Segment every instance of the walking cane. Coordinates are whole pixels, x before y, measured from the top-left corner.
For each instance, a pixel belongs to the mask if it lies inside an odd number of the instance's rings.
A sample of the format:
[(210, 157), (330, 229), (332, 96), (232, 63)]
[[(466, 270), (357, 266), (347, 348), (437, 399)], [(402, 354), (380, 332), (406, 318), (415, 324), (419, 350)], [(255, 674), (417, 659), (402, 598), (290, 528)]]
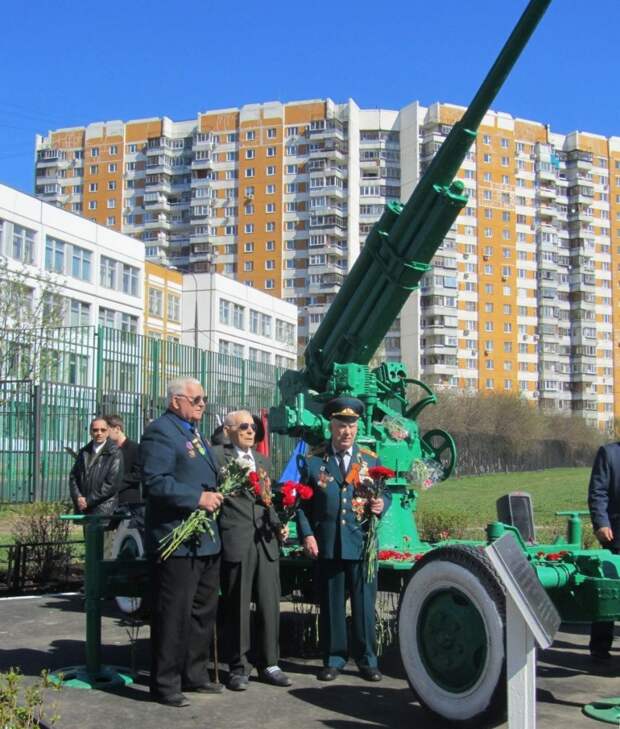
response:
[(219, 684), (219, 662), (218, 649), (217, 626), (217, 619), (214, 624), (213, 637), (213, 650), (214, 672), (214, 680), (215, 684)]

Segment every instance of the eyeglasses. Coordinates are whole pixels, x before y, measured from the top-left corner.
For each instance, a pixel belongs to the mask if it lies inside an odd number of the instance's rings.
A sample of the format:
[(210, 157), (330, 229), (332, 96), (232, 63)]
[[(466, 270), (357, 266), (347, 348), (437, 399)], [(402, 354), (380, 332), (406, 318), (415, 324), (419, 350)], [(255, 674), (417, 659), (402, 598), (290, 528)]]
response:
[(249, 423), (245, 422), (238, 425), (238, 429), (242, 431), (247, 431), (245, 430), (252, 429), (256, 433), (257, 427), (255, 423)]
[(207, 396), (196, 396), (192, 398), (186, 395), (182, 394), (178, 394), (174, 397), (184, 398), (188, 400), (191, 404), (195, 406), (206, 405), (208, 399)]
[(106, 428), (92, 428), (91, 431), (91, 433), (100, 433), (98, 432), (104, 433), (108, 431), (108, 429)]

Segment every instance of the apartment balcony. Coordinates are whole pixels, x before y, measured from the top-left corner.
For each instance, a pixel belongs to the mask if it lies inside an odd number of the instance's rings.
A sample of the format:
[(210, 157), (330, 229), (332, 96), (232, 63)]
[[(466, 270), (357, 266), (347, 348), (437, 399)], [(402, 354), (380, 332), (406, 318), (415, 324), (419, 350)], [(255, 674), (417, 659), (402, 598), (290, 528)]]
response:
[(170, 222), (165, 215), (159, 215), (156, 221), (145, 221), (142, 226), (144, 230), (164, 230), (169, 231), (172, 227)]
[(327, 239), (322, 245), (314, 246), (310, 246), (308, 250), (310, 254), (329, 254), (341, 257), (347, 257), (347, 246), (337, 239)]
[(191, 170), (204, 169), (213, 169), (213, 160), (210, 158), (204, 158), (202, 159), (192, 159), (191, 164)]
[[(456, 357), (454, 357), (454, 362), (438, 362), (431, 364), (425, 364), (421, 366), (421, 379), (425, 380), (430, 376), (438, 376), (442, 375), (451, 376), (455, 376), (458, 370), (456, 361)], [(435, 356), (441, 356), (440, 354)]]
[(537, 178), (541, 181), (551, 182), (555, 182), (557, 175), (555, 169), (551, 168), (552, 169), (537, 168), (536, 173), (537, 171)]
[(145, 181), (145, 191), (150, 192), (158, 192), (171, 193), (173, 190), (169, 177), (162, 180), (158, 180), (153, 182)]
[(555, 185), (544, 185), (540, 184), (536, 186), (536, 196), (541, 200), (549, 201), (554, 200), (558, 196), (558, 191)]
[(321, 264), (308, 264), (308, 274), (337, 275), (346, 275), (346, 269), (332, 261)]
[(595, 275), (591, 273), (586, 273), (576, 272), (569, 275), (569, 283), (571, 291), (586, 288), (594, 289), (596, 285)]
[(421, 349), (423, 355), (456, 355), (457, 344), (448, 344), (444, 341), (428, 342), (428, 339), (427, 342)]
[(170, 212), (171, 206), (168, 200), (164, 195), (160, 195), (156, 193), (149, 193), (145, 194), (143, 203), (145, 210), (152, 211), (161, 210)]
[(536, 212), (538, 218), (543, 225), (552, 225), (557, 218), (558, 214), (557, 210), (553, 204), (545, 204), (542, 200)]

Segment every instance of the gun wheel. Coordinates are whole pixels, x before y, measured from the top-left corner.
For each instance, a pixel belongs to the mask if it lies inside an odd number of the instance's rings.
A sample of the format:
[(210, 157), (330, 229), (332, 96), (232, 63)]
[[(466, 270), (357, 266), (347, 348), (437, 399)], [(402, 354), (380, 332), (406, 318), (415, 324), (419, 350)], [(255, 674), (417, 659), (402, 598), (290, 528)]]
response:
[(501, 585), (485, 554), (478, 549), (464, 546), (449, 546), (430, 551), (415, 567), (400, 600), (398, 621), (400, 652), (409, 683), (421, 703), (428, 711), (446, 720), (474, 726), (505, 711), (506, 701), (505, 666), (505, 599)]
[[(144, 550), (142, 535), (138, 529), (130, 525), (132, 520), (127, 519), (120, 523), (116, 532), (112, 548), (112, 559), (133, 560), (143, 558)], [(130, 616), (137, 616), (141, 614), (144, 607), (144, 599), (140, 597), (116, 596), (114, 599), (120, 611), (124, 614)]]
[(425, 433), (421, 438), (423, 450), (432, 456), (431, 457), (442, 465), (443, 469), (443, 476), (441, 480), (447, 479), (451, 474), (456, 463), (456, 446), (454, 441), (450, 434), (441, 429), (433, 429)]

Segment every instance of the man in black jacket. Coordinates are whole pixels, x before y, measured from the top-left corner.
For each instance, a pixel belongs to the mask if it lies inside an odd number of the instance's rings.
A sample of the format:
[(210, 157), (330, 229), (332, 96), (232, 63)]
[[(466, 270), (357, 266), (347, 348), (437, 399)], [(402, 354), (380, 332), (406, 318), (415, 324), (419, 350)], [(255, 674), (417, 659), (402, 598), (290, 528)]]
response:
[[(109, 437), (108, 423), (102, 418), (94, 418), (90, 425), (91, 441), (79, 451), (70, 474), (70, 494), (77, 513), (111, 515), (118, 505), (118, 492), (123, 476), (123, 470), (121, 453)], [(108, 528), (104, 534), (104, 557), (111, 557), (112, 533)]]
[[(599, 448), (592, 468), (588, 494), (588, 502), (591, 519), (595, 535), (603, 548), (609, 549), (614, 554), (620, 553), (620, 443), (614, 442)], [(591, 626), (590, 651), (592, 659), (598, 662), (609, 661), (611, 657), (610, 650), (613, 642), (614, 628), (613, 621), (593, 622)]]
[[(224, 623), (230, 673), (228, 689), (239, 691), (247, 689), (252, 668), (248, 658), (250, 650), (250, 603), (255, 600), (257, 625), (256, 633), (255, 660), (261, 681), (278, 686), (290, 686), (291, 681), (278, 666), (279, 654), (280, 589), (279, 568), (279, 535), (282, 528), (273, 507), (264, 505), (270, 499), (262, 493), (262, 500), (245, 493), (225, 498), (219, 521), (222, 543), (222, 592)], [(254, 450), (257, 426), (250, 412), (236, 411), (228, 414), (224, 421), (224, 433), (230, 444), (215, 447), (214, 452), (220, 469), (230, 461), (236, 459), (247, 465), (251, 471), (264, 471), (263, 483), (270, 495), (269, 481), (270, 461)]]
[(123, 463), (123, 480), (118, 493), (118, 504), (138, 504), (142, 502), (141, 491), (141, 470), (139, 462), (139, 444), (128, 438), (124, 432), (124, 422), (118, 414), (104, 416), (109, 429), (109, 438), (114, 442), (121, 452)]

